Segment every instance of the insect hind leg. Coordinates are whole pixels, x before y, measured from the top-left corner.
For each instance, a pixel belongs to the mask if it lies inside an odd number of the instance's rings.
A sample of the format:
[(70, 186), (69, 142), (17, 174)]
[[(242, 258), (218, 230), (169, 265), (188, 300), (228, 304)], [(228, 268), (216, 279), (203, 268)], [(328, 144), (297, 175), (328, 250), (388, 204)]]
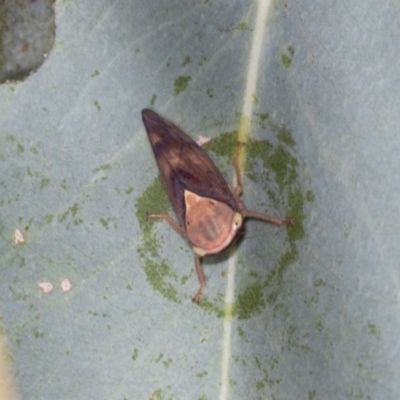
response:
[(147, 213), (147, 219), (163, 219), (179, 234), (186, 239), (186, 235), (184, 229), (174, 221), (172, 217), (168, 214), (163, 214)]
[(195, 266), (197, 275), (199, 280), (200, 286), (196, 294), (195, 295), (192, 299), (193, 303), (198, 303), (200, 302), (200, 298), (205, 288), (206, 284), (206, 280), (200, 261), (200, 256), (196, 255), (195, 256)]

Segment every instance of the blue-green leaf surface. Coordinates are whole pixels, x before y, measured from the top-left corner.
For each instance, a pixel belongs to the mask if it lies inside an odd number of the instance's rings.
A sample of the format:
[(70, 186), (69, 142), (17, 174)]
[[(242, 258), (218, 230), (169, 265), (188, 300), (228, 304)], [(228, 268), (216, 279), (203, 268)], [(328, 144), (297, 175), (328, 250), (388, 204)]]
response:
[[(24, 81), (0, 86), (0, 305), (22, 399), (340, 399), (396, 399), (400, 397), (399, 338), (399, 213), (400, 209), (399, 134), (398, 48), (400, 7), (391, 1), (322, 2), (168, 1), (56, 1), (56, 37), (54, 47), (42, 66)], [(208, 283), (200, 306), (190, 302), (198, 287), (190, 246), (165, 223), (146, 220), (146, 212), (171, 211), (139, 113), (145, 107), (152, 107), (196, 138), (200, 135), (214, 138), (205, 147), (229, 181), (233, 182), (232, 159), (237, 139), (246, 140), (243, 199), (248, 208), (278, 216), (293, 215), (296, 224), (283, 229), (254, 220), (246, 221), (244, 236), (228, 251), (202, 261)], [(17, 228), (26, 242), (14, 243)], [(60, 286), (65, 278), (73, 284), (69, 291)], [(45, 294), (43, 283), (51, 283), (53, 289)]]

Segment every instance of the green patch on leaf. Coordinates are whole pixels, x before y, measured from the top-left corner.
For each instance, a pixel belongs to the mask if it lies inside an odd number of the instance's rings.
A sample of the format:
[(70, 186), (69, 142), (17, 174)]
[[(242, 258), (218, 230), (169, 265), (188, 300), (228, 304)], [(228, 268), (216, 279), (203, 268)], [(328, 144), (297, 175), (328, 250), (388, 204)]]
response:
[(100, 171), (107, 171), (111, 170), (112, 167), (111, 164), (107, 163), (93, 169), (93, 173), (96, 173)]
[(191, 59), (191, 58), (190, 56), (186, 56), (182, 65), (183, 67), (190, 63)]
[[(176, 278), (176, 274), (172, 272), (171, 268), (164, 260), (160, 263), (155, 262), (147, 258), (144, 264), (144, 269), (146, 276), (147, 280), (153, 288), (167, 298), (175, 302), (180, 302), (178, 295), (178, 292), (175, 288), (172, 283), (168, 282), (168, 278)], [(177, 279), (171, 279), (173, 281)]]
[(239, 319), (247, 319), (256, 313), (260, 312), (265, 306), (264, 294), (262, 285), (259, 283), (255, 283), (246, 287), (242, 292), (238, 294), (237, 299), (235, 303), (234, 310), (234, 315), (237, 315)]
[(174, 94), (175, 96), (186, 90), (192, 78), (190, 77), (192, 76), (180, 76), (175, 80), (174, 87)]
[(286, 52), (281, 54), (281, 61), (285, 68), (289, 68), (291, 65), (293, 58), (294, 53), (294, 49), (292, 46), (288, 46), (287, 50)]
[(134, 189), (131, 185), (130, 187), (128, 187), (125, 191), (126, 194), (128, 195), (132, 193)]
[(59, 222), (63, 222), (69, 216), (75, 217), (79, 209), (79, 204), (77, 203), (75, 203), (70, 207), (63, 213), (58, 216), (58, 220)]

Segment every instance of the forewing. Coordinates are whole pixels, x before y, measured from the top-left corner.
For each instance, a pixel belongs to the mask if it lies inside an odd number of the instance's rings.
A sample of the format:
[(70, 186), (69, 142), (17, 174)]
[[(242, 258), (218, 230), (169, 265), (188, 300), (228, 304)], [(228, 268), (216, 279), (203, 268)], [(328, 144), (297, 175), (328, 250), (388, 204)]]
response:
[(201, 196), (211, 198), (227, 204), (234, 210), (238, 209), (235, 199), (225, 179), (215, 165), (202, 148), (197, 145), (191, 138), (175, 125), (152, 110), (144, 109), (142, 113), (143, 120), (163, 180), (174, 210), (182, 225), (185, 226), (185, 209), (184, 190), (186, 189)]

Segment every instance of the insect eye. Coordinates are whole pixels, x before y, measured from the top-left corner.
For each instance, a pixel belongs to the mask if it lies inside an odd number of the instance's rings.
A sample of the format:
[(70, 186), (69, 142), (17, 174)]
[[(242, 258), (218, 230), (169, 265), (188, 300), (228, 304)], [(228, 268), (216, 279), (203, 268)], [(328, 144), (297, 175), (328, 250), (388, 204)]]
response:
[(237, 230), (241, 227), (242, 223), (242, 217), (240, 213), (235, 213), (233, 220), (233, 227), (236, 231)]

